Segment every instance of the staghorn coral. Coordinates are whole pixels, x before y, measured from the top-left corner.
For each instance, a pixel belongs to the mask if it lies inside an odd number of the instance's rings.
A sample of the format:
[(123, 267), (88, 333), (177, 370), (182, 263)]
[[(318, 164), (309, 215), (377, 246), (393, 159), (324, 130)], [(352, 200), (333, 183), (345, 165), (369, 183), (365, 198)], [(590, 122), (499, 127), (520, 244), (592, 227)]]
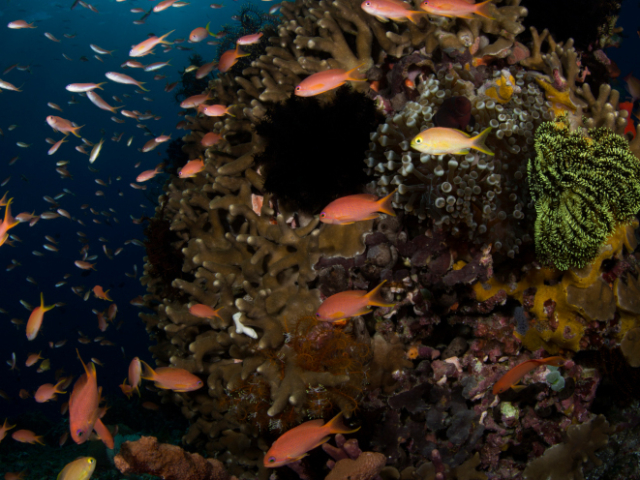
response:
[[(401, 112), (388, 118), (371, 137), (372, 142), (366, 158), (367, 172), (376, 179), (371, 185), (379, 195), (386, 195), (397, 187), (394, 205), (423, 220), (432, 217), (435, 226), (443, 228), (454, 237), (475, 242), (494, 242), (494, 250), (512, 257), (518, 253), (521, 245), (531, 240), (528, 229), (528, 196), (521, 186), (525, 173), (525, 161), (532, 152), (533, 134), (542, 121), (551, 118), (539, 87), (522, 72), (505, 70), (515, 77), (509, 100), (503, 104), (498, 104), (483, 92), (492, 89), (491, 82), (477, 92), (467, 73), (460, 65), (454, 65), (451, 70), (442, 69), (424, 79), (417, 87), (420, 97), (417, 102), (408, 102)], [(490, 125), (494, 130), (485, 144), (497, 154), (493, 157), (474, 151), (464, 156), (458, 155), (434, 156), (414, 151), (409, 146), (411, 139), (421, 131), (434, 125), (433, 117), (445, 100), (457, 96), (465, 96), (472, 104), (471, 114), (475, 119), (475, 125), (466, 129), (472, 135), (476, 135)], [(502, 78), (504, 72), (496, 72), (496, 79)]]
[(542, 262), (554, 264), (558, 269), (565, 270), (573, 266), (581, 268), (594, 259), (606, 238), (611, 235), (618, 224), (626, 221), (640, 209), (640, 162), (629, 150), (627, 141), (604, 127), (589, 130), (587, 135), (581, 132), (570, 132), (568, 118), (564, 116), (554, 121), (542, 124), (536, 132), (535, 141), (536, 156), (528, 161), (527, 178), (536, 209), (535, 232), (536, 253)]

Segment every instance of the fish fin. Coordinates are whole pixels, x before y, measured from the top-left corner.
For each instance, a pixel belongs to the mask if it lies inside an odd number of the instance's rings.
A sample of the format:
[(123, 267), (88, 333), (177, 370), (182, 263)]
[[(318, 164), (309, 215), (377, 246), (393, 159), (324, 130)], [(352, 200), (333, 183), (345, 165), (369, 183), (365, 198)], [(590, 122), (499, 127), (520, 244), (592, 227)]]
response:
[(417, 25), (424, 16), (427, 15), (427, 12), (413, 11), (406, 17), (406, 18), (413, 23)]
[(386, 279), (377, 286), (372, 290), (365, 295), (368, 301), (367, 304), (369, 306), (392, 307), (396, 304), (389, 304), (384, 301), (380, 294), (380, 288), (386, 283)]
[(384, 23), (388, 22), (389, 20), (387, 18), (379, 16), (375, 16), (375, 18), (376, 18), (380, 21)]
[(486, 129), (476, 136), (471, 139), (473, 144), (470, 147), (487, 154), (492, 156), (495, 154), (484, 144), (487, 138), (493, 127), (487, 127)]
[(522, 390), (527, 387), (526, 386), (517, 384), (515, 384), (511, 386), (512, 389), (517, 392)]
[(391, 204), (392, 200), (392, 196), (398, 191), (395, 188), (391, 193), (384, 197), (380, 199), (376, 202), (378, 205), (378, 211), (392, 216), (396, 216), (395, 212)]
[(296, 462), (309, 455), (306, 453), (297, 457), (287, 457), (288, 463), (291, 463)]
[(110, 449), (114, 449), (114, 441), (110, 431), (108, 429), (99, 418), (94, 424), (94, 429), (96, 433), (102, 442)]
[[(330, 434), (335, 434), (339, 433), (343, 434), (352, 433), (358, 431), (360, 427), (354, 429), (348, 427), (344, 425), (343, 420), (343, 415), (341, 411), (332, 419), (323, 426)], [(325, 443), (330, 437), (323, 438), (319, 444)]]
[(154, 370), (145, 362), (141, 360), (142, 367), (141, 378), (145, 379), (146, 380), (153, 380), (156, 376), (156, 374)]
[(98, 89), (105, 90), (100, 86), (105, 84), (108, 82), (102, 82), (95, 85), (97, 86), (94, 88), (100, 88)]
[(469, 149), (464, 149), (459, 151), (453, 152), (452, 153), (452, 154), (457, 155), (467, 155), (465, 154), (469, 153)]
[(544, 359), (542, 359), (543, 361), (542, 363), (546, 365), (557, 366), (555, 367), (563, 366), (565, 362), (564, 358), (559, 356), (555, 356), (553, 357), (548, 357)]
[(173, 43), (174, 42), (165, 41), (164, 39), (168, 36), (175, 31), (175, 29), (162, 36), (160, 38), (158, 43), (166, 44), (168, 45), (172, 45)]
[(139, 82), (138, 86), (144, 91), (150, 91), (150, 90), (143, 87), (142, 84), (147, 82)]
[(486, 1), (475, 5), (474, 13), (480, 16), (490, 19), (494, 19), (496, 18), (492, 16), (491, 10), (491, 6), (492, 0), (488, 0)]
[(210, 36), (214, 36), (214, 34), (209, 30), (209, 26), (211, 22), (208, 22), (205, 28), (205, 29), (208, 33)]
[(361, 78), (354, 76), (354, 72), (359, 74), (358, 70), (365, 65), (364, 63), (360, 63), (359, 65), (354, 68), (351, 69), (346, 72), (345, 81), (367, 81), (367, 79), (365, 78)]

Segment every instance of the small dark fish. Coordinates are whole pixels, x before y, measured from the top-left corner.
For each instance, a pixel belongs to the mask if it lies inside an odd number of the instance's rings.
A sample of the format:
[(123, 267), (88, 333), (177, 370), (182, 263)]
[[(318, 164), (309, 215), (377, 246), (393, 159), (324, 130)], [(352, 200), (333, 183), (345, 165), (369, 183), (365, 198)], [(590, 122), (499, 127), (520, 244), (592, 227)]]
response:
[(471, 114), (471, 110), (472, 106), (470, 101), (464, 96), (456, 96), (444, 100), (433, 119), (436, 126), (441, 127), (458, 129), (464, 131), (468, 125), (474, 126), (475, 120)]

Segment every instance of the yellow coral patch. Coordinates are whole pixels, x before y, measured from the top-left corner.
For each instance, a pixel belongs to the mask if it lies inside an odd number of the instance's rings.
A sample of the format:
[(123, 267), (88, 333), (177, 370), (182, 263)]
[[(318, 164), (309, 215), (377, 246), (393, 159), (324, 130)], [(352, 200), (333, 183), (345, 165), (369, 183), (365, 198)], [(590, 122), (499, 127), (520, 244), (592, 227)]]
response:
[(544, 90), (546, 99), (551, 103), (551, 109), (556, 117), (561, 116), (564, 112), (569, 111), (573, 113), (577, 110), (577, 107), (572, 100), (570, 96), (570, 89), (563, 91), (558, 90), (550, 83), (540, 77), (536, 77), (535, 80)]
[(576, 352), (580, 350), (580, 341), (585, 331), (586, 322), (610, 320), (617, 311), (620, 317), (619, 340), (629, 329), (640, 326), (640, 317), (625, 311), (620, 306), (619, 291), (620, 279), (616, 280), (615, 289), (603, 281), (600, 275), (602, 262), (620, 254), (625, 246), (629, 252), (635, 249), (634, 229), (638, 226), (638, 221), (627, 224), (621, 224), (603, 246), (597, 258), (583, 269), (570, 269), (563, 273), (555, 269), (543, 268), (529, 271), (519, 282), (510, 284), (498, 281), (494, 277), (484, 284), (479, 283), (472, 285), (477, 301), (484, 302), (503, 290), (511, 297), (524, 304), (524, 292), (532, 287), (536, 289), (531, 312), (535, 317), (535, 322), (524, 336), (513, 332), (531, 352), (543, 347), (549, 354), (556, 354), (561, 349), (568, 349)]

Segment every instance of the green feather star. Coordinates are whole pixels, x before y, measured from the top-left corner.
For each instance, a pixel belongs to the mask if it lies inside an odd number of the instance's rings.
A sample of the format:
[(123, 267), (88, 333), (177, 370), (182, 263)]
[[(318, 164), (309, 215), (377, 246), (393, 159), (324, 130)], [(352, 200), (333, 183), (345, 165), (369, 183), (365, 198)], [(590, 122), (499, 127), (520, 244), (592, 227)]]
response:
[(570, 132), (568, 116), (564, 115), (552, 121), (541, 124), (535, 135), (536, 157), (529, 160), (527, 168), (530, 191), (536, 210), (535, 233), (536, 252), (541, 262), (554, 264), (558, 269), (565, 270), (571, 267), (583, 267), (596, 257), (600, 247), (611, 234), (619, 223), (627, 221), (640, 210), (640, 161), (631, 153), (627, 140), (604, 127), (589, 130), (587, 135), (580, 131)]

